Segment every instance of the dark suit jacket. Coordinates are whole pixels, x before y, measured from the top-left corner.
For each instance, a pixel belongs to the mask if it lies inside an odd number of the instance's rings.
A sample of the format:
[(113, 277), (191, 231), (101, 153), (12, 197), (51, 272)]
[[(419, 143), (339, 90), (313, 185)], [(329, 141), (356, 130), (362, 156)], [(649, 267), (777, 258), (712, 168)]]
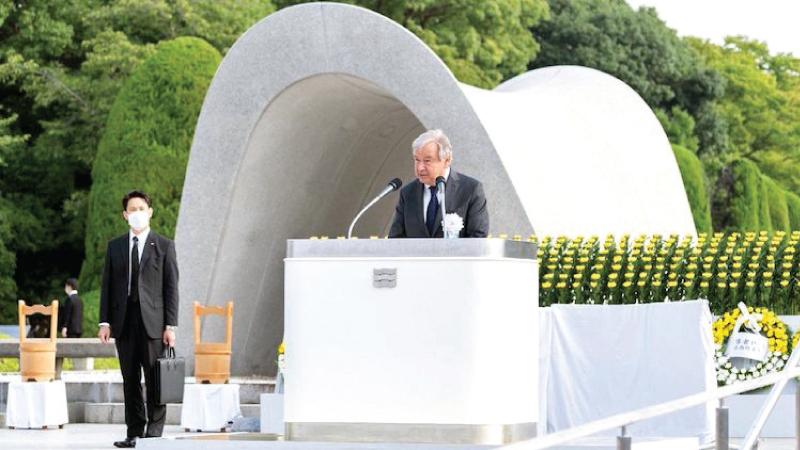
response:
[(64, 303), (63, 312), (64, 315), (62, 325), (59, 329), (59, 334), (62, 328), (67, 328), (67, 334), (69, 337), (82, 335), (82, 324), (83, 318), (82, 301), (77, 293), (67, 297), (67, 299)]
[[(178, 292), (178, 269), (174, 242), (157, 234), (151, 230), (145, 243), (145, 248), (141, 257), (139, 276), (139, 295), (142, 320), (148, 336), (152, 339), (161, 339), (166, 324), (177, 326), (179, 301)], [(99, 322), (110, 322), (112, 335), (119, 338), (124, 332), (125, 318), (127, 303), (129, 252), (129, 233), (109, 241), (102, 279)]]
[[(460, 237), (487, 237), (489, 230), (489, 218), (486, 199), (481, 183), (475, 179), (451, 170), (445, 189), (445, 203), (448, 213), (457, 213), (464, 221), (464, 227), (460, 233)], [(436, 227), (432, 236), (426, 226), (423, 213), (423, 197), (425, 185), (416, 179), (401, 189), (395, 212), (394, 219), (389, 232), (388, 238), (418, 238), (443, 237), (441, 208), (437, 209)]]

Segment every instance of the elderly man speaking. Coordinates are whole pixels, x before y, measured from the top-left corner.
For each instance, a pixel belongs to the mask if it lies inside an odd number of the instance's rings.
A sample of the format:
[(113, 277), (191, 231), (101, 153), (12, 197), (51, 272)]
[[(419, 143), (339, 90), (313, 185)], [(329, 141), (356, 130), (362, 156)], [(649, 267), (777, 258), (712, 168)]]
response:
[[(487, 237), (489, 230), (489, 219), (486, 199), (481, 183), (475, 179), (451, 170), (453, 155), (452, 148), (448, 138), (440, 129), (426, 131), (415, 139), (412, 146), (416, 179), (401, 189), (392, 225), (388, 237), (393, 238), (440, 238), (444, 236), (442, 222), (445, 215), (441, 208), (443, 201), (447, 210), (445, 214), (458, 214), (449, 217), (463, 220), (463, 226), (458, 233), (459, 237)], [(436, 181), (440, 176), (445, 178), (445, 193), (438, 192)]]

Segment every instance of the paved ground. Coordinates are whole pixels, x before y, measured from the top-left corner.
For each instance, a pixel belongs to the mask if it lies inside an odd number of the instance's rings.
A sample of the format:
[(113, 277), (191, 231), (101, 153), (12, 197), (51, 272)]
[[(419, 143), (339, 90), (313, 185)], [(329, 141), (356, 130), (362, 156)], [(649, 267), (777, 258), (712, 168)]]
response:
[[(84, 450), (108, 450), (113, 449), (113, 442), (124, 438), (125, 432), (125, 425), (83, 424), (68, 424), (61, 430), (12, 430), (5, 428), (0, 428), (0, 450), (28, 450), (61, 449)], [(796, 444), (794, 439), (767, 439), (759, 446), (759, 450), (796, 450)], [(166, 426), (165, 431), (165, 436), (173, 436), (186, 435), (179, 426)], [(732, 440), (732, 445), (737, 445), (740, 440)], [(300, 447), (289, 445), (293, 450)], [(194, 437), (201, 434), (194, 433)]]
[[(125, 425), (87, 424), (68, 424), (59, 430), (12, 430), (5, 428), (0, 429), (0, 450), (32, 449), (110, 450), (114, 449), (113, 442), (125, 438)], [(171, 436), (183, 434), (183, 430), (177, 426), (166, 426), (165, 431), (165, 436)]]

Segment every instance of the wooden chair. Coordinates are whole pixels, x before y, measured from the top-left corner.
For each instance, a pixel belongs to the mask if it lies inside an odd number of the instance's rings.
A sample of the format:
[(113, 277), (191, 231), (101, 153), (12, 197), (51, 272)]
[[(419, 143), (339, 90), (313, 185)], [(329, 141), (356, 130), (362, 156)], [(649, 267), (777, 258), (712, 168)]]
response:
[[(195, 371), (196, 383), (224, 384), (230, 381), (230, 367), (232, 344), (233, 302), (229, 300), (226, 307), (218, 306), (203, 306), (194, 301)], [(226, 330), (226, 337), (224, 342), (201, 342), (201, 318), (205, 315), (215, 315), (227, 317)]]
[[(20, 367), (22, 382), (35, 381), (51, 381), (55, 379), (56, 373), (55, 364), (58, 313), (58, 300), (53, 300), (50, 306), (39, 305), (27, 306), (24, 300), (18, 301), (19, 319)], [(26, 338), (26, 316), (39, 313), (50, 317), (50, 338)]]

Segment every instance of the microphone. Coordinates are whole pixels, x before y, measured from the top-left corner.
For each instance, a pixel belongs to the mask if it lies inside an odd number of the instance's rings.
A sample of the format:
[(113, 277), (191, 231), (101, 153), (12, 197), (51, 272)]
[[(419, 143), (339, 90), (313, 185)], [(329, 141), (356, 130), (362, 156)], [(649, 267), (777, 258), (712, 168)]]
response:
[(382, 191), (363, 208), (359, 212), (353, 220), (348, 229), (347, 238), (351, 238), (353, 229), (356, 223), (366, 210), (390, 193), (398, 189), (402, 186), (402, 180), (398, 178), (393, 178)]

